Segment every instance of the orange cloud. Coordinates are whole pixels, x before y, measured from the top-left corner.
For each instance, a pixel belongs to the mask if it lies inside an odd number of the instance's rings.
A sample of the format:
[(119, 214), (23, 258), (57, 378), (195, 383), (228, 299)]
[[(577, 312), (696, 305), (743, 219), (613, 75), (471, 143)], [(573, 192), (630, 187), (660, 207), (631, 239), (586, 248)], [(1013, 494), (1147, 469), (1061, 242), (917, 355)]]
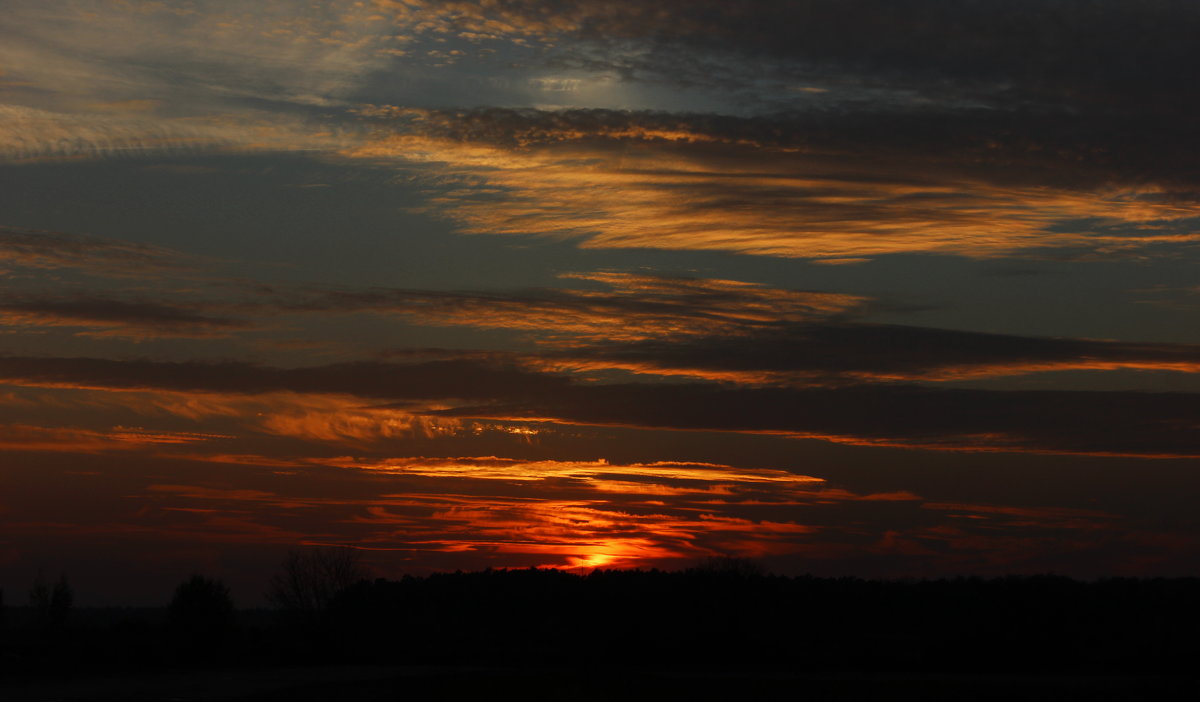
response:
[(241, 320), (206, 315), (188, 304), (176, 305), (145, 301), (79, 297), (71, 298), (44, 298), (14, 295), (0, 301), (0, 324), (13, 326), (83, 328), (78, 334), (99, 337), (126, 337), (136, 339), (163, 338), (207, 338), (227, 336), (231, 331), (247, 328), (251, 324)]
[[(298, 464), (344, 468), (361, 474), (386, 475), (404, 492), (381, 492), (365, 497), (298, 496), (289, 492), (299, 484), (280, 483), (287, 492), (156, 483), (146, 488), (156, 501), (169, 500), (170, 508), (238, 510), (239, 503), (253, 503), (255, 515), (310, 510), (358, 535), (352, 541), (366, 548), (488, 555), (502, 565), (530, 564), (569, 568), (630, 567), (724, 553), (748, 555), (789, 552), (795, 543), (819, 532), (820, 528), (773, 514), (781, 509), (812, 508), (877, 498), (825, 487), (820, 479), (775, 470), (738, 468), (709, 463), (663, 462), (615, 465), (602, 461), (525, 461), (492, 457), (473, 458), (297, 459)], [(708, 500), (715, 493), (724, 497), (719, 503)], [(233, 457), (252, 464), (254, 457)], [(772, 500), (759, 499), (758, 494), (771, 494)], [(902, 499), (892, 494), (882, 499)]]
[[(85, 514), (70, 508), (43, 518), (4, 514), (6, 531), (21, 534), (69, 533), (171, 540), (171, 544), (350, 544), (367, 550), (392, 552), (390, 568), (560, 567), (584, 571), (594, 568), (673, 567), (711, 555), (798, 559), (805, 564), (903, 556), (907, 568), (937, 567), (938, 572), (953, 572), (957, 565), (996, 569), (1036, 554), (1054, 555), (1064, 543), (1078, 548), (1119, 535), (1124, 523), (1120, 516), (1078, 508), (930, 502), (908, 492), (859, 493), (781, 471), (689, 462), (609, 463), (598, 461), (529, 461), (492, 457), (356, 459), (293, 456), (281, 472), (282, 458), (270, 463), (248, 455), (194, 453), (163, 457), (263, 466), (263, 470), (218, 472), (201, 481), (162, 480), (158, 466), (147, 473), (143, 489), (130, 491), (127, 471), (118, 491), (123, 505), (137, 505), (136, 515), (116, 522), (108, 510)], [(90, 479), (103, 499), (103, 471)], [(228, 480), (234, 474), (252, 477), (252, 484)]]
[(518, 428), (465, 423), (460, 419), (435, 417), (427, 414), (444, 406), (436, 404), (414, 405), (411, 411), (371, 406), (359, 398), (342, 394), (310, 394), (283, 392), (244, 395), (232, 393), (159, 391), (155, 390), (119, 390), (83, 386), (38, 384), (32, 387), (53, 388), (44, 394), (29, 391), (0, 396), (0, 402), (21, 406), (54, 408), (60, 410), (124, 411), (150, 418), (179, 418), (198, 423), (215, 420), (236, 422), (246, 434), (264, 434), (345, 445), (355, 445), (376, 440), (417, 436), (426, 437), (447, 436), (465, 432), (492, 430), (518, 432)]
[(569, 344), (584, 340), (635, 341), (647, 339), (741, 333), (766, 325), (824, 320), (855, 311), (866, 305), (867, 299), (857, 295), (772, 288), (759, 284), (723, 279), (698, 279), (610, 272), (562, 274), (560, 278), (600, 285), (602, 289), (555, 288), (506, 294), (379, 289), (322, 291), (291, 308), (298, 312), (371, 312), (397, 315), (425, 324), (473, 326), (538, 332), (538, 340)]
[(813, 438), (854, 444), (968, 451), (1004, 451), (1164, 457), (1195, 456), (1195, 403), (1188, 393), (1044, 391), (1002, 391), (889, 384), (794, 387), (743, 387), (705, 383), (592, 383), (476, 359), (455, 359), (407, 363), (362, 362), (302, 368), (279, 368), (237, 363), (182, 363), (71, 358), (0, 357), (0, 377), (13, 386), (103, 391), (84, 394), (83, 401), (161, 415), (226, 417), (249, 432), (350, 443), (406, 435), (453, 435), (493, 430), (492, 424), (520, 426), (533, 422), (691, 431), (717, 431)]
[[(431, 180), (431, 211), (459, 222), (467, 233), (577, 236), (584, 248), (644, 248), (723, 251), (770, 256), (843, 260), (902, 253), (937, 253), (982, 258), (1003, 256), (1030, 249), (1073, 247), (1110, 251), (1131, 250), (1158, 243), (1196, 241), (1193, 232), (1163, 232), (1150, 225), (1200, 216), (1200, 209), (1194, 203), (1163, 198), (1163, 189), (1153, 185), (1101, 188), (1085, 191), (1042, 186), (1001, 185), (963, 174), (936, 171), (912, 172), (912, 164), (869, 162), (787, 149), (731, 144), (696, 145), (692, 140), (619, 142), (619, 147), (588, 142), (566, 132), (557, 144), (517, 147), (412, 134), (388, 135), (341, 152), (349, 158), (423, 164), (441, 169), (442, 186)], [(474, 187), (454, 187), (454, 179), (484, 183)], [(1116, 236), (1106, 232), (1114, 224), (1126, 228)]]
[(172, 432), (154, 431), (133, 427), (115, 427), (105, 432), (72, 427), (48, 427), (20, 424), (0, 424), (0, 447), (12, 451), (38, 451), (88, 453), (107, 451), (131, 451), (142, 450), (152, 446), (192, 444), (231, 437), (225, 435), (190, 432)]
[(746, 483), (776, 483), (788, 486), (822, 483), (822, 479), (777, 470), (759, 469), (743, 469), (707, 463), (678, 463), (666, 462), (614, 465), (606, 461), (562, 461), (558, 460), (522, 461), (492, 457), (474, 458), (394, 458), (379, 460), (363, 460), (344, 457), (320, 460), (325, 465), (379, 472), (432, 477), (452, 477), (494, 480), (544, 480), (562, 478), (590, 481), (604, 477), (631, 477), (662, 480)]

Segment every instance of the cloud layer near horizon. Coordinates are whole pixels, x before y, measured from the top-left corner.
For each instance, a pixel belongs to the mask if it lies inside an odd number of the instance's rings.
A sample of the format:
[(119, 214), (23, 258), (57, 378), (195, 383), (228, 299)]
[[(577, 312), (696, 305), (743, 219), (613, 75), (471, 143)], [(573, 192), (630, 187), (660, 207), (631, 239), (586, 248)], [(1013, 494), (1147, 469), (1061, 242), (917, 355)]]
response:
[[(255, 396), (281, 392), (355, 397), (365, 404), (383, 404), (434, 417), (458, 417), (660, 429), (774, 434), (855, 444), (977, 451), (1041, 452), (1158, 457), (1200, 457), (1195, 431), (1200, 418), (1194, 393), (963, 390), (887, 384), (840, 387), (746, 387), (693, 383), (594, 383), (483, 361), (462, 359), (406, 363), (361, 362), (303, 368), (273, 368), (242, 363), (176, 363), (75, 358), (30, 358), (0, 357), (0, 380), (14, 386)], [(423, 403), (427, 409), (414, 409), (412, 403)]]

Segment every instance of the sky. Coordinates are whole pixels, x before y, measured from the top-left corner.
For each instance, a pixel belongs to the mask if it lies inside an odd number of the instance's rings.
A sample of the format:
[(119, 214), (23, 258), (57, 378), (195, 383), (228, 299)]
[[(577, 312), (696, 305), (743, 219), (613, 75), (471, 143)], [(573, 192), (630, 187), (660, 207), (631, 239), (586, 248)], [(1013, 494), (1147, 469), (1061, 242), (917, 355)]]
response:
[(1054, 572), (1079, 577), (1200, 575), (1200, 275), (1199, 4), (1184, 0), (657, 0), (257, 0), (6, 0), (0, 24), (0, 581), (16, 604), (37, 576), (68, 575), (81, 605), (159, 603), (192, 572), (226, 580), (240, 605), (260, 604), (267, 580), (290, 549), (352, 545), (378, 577), (491, 568), (681, 568), (713, 556), (750, 557), (775, 573), (895, 578)]

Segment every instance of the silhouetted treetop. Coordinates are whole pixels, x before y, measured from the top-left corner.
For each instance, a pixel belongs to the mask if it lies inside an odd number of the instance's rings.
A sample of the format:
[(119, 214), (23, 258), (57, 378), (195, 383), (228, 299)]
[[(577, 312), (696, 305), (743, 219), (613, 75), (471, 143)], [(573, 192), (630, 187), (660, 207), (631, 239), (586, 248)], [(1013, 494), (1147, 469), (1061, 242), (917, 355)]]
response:
[(281, 609), (289, 612), (315, 616), (325, 611), (335, 595), (368, 576), (362, 561), (361, 551), (347, 547), (324, 547), (290, 551), (281, 566), (280, 571), (272, 577), (267, 594), (268, 601)]
[(192, 576), (177, 587), (168, 608), (170, 622), (173, 626), (189, 630), (212, 630), (226, 628), (231, 624), (234, 612), (234, 604), (228, 587), (218, 580), (207, 578), (197, 574)]
[(74, 602), (74, 593), (64, 573), (51, 587), (45, 580), (43, 576), (39, 574), (29, 593), (29, 604), (34, 611), (40, 625), (50, 627), (60, 627), (65, 624)]
[(758, 562), (748, 558), (724, 556), (714, 556), (703, 560), (690, 571), (699, 574), (735, 578), (757, 578), (767, 575), (766, 569)]

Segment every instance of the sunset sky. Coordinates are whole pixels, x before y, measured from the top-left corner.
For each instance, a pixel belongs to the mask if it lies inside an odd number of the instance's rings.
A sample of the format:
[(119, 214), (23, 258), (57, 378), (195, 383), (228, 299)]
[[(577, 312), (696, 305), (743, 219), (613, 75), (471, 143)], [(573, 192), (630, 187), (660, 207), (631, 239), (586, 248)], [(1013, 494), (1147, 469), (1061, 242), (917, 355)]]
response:
[(1200, 4), (1187, 0), (655, 0), (167, 0), (5, 0), (0, 31), (0, 585), (17, 605), (37, 575), (68, 575), (80, 604), (160, 603), (193, 571), (226, 580), (240, 604), (259, 604), (268, 577), (292, 547), (351, 544), (382, 577), (484, 567), (681, 568), (710, 556), (752, 557), (776, 573), (892, 577), (1055, 572), (1075, 576), (1200, 574), (1200, 96)]

